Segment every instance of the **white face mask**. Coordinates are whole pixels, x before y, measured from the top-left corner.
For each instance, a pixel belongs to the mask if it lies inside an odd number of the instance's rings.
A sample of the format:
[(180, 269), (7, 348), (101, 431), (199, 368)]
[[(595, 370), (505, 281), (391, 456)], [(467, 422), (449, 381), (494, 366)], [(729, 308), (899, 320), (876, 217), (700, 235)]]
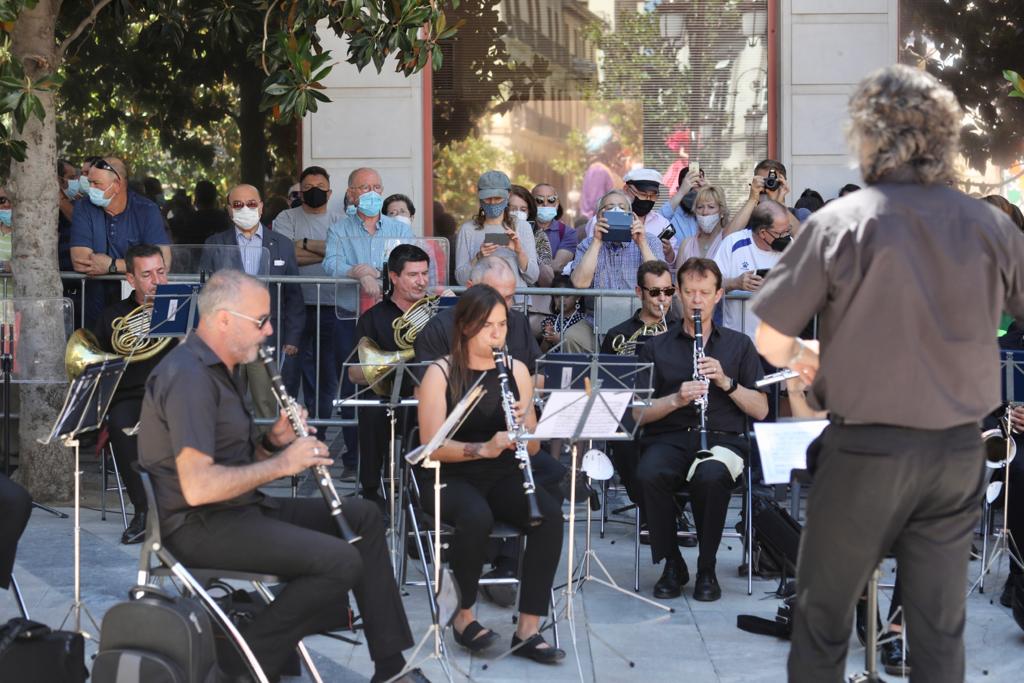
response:
[(718, 213), (696, 216), (697, 223), (701, 231), (706, 234), (711, 233), (719, 223), (720, 217)]
[(413, 224), (410, 217), (404, 215), (397, 214), (390, 217), (395, 220), (410, 226)]
[(527, 211), (523, 210), (514, 210), (509, 212), (510, 216), (516, 219), (524, 221), (524, 222), (528, 220), (528, 215)]
[(235, 225), (239, 228), (245, 230), (252, 228), (259, 222), (260, 215), (258, 209), (245, 207), (244, 208), (232, 210), (232, 219)]

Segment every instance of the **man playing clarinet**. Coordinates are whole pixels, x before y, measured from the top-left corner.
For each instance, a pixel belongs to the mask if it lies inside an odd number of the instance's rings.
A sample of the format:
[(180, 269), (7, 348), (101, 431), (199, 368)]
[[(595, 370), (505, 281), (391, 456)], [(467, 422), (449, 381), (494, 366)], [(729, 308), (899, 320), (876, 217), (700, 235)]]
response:
[[(664, 334), (648, 339), (638, 357), (641, 363), (653, 363), (653, 405), (634, 410), (634, 417), (643, 429), (641, 440), (642, 454), (636, 474), (642, 507), (648, 522), (653, 563), (665, 560), (664, 572), (654, 588), (655, 598), (677, 598), (690, 575), (676, 543), (676, 492), (684, 488), (689, 491), (700, 549), (693, 598), (702, 601), (718, 600), (722, 594), (715, 573), (717, 551), (722, 536), (731, 492), (743, 471), (747, 450), (747, 418), (764, 419), (769, 408), (765, 394), (753, 388), (764, 373), (755, 347), (747, 335), (712, 324), (712, 312), (723, 295), (722, 274), (713, 260), (692, 257), (682, 264), (677, 273), (678, 295), (683, 309), (682, 321), (671, 325)], [(694, 312), (699, 312), (702, 324), (702, 341), (695, 338)], [(704, 420), (695, 402), (706, 397)]]

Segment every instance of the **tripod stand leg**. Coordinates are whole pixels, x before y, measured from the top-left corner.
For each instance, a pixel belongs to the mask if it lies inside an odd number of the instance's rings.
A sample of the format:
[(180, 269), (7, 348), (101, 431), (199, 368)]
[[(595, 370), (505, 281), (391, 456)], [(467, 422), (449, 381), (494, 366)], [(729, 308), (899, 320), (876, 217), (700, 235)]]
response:
[(32, 501), (32, 508), (40, 509), (62, 519), (68, 519), (69, 515), (46, 505)]

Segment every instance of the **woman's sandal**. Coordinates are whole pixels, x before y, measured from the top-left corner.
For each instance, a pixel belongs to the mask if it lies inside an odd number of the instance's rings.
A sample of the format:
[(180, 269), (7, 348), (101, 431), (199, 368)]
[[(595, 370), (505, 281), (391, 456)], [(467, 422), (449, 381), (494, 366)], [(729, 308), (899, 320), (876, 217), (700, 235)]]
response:
[[(461, 633), (452, 628), (454, 640), (460, 645), (473, 652), (479, 652), (487, 648), (499, 639), (499, 635), (492, 630), (487, 629), (481, 625), (478, 621), (473, 621), (465, 627)], [(486, 630), (487, 634), (479, 635)]]
[(560, 662), (566, 656), (564, 651), (553, 646), (541, 647), (546, 642), (539, 632), (523, 641), (519, 639), (517, 635), (513, 634), (512, 641), (512, 654), (530, 659), (538, 663), (553, 664)]

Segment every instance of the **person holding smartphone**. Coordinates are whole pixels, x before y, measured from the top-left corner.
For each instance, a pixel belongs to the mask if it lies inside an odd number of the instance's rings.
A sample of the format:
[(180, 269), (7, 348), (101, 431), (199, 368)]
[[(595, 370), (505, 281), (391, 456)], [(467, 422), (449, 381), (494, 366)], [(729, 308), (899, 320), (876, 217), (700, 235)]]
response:
[[(632, 197), (622, 190), (612, 190), (601, 198), (595, 218), (594, 234), (578, 243), (570, 277), (573, 287), (581, 289), (594, 288), (601, 289), (634, 290), (636, 271), (642, 263), (658, 259), (663, 247), (657, 237), (646, 231), (644, 221), (631, 210)], [(572, 353), (592, 353), (595, 349), (593, 304), (589, 298), (585, 301), (583, 320), (566, 329), (563, 339), (563, 350)]]
[(455, 277), (459, 285), (465, 285), (475, 264), (481, 259), (492, 255), (500, 257), (507, 262), (516, 274), (518, 289), (537, 284), (540, 271), (533, 230), (527, 221), (511, 214), (509, 203), (512, 185), (507, 175), (501, 171), (491, 170), (481, 175), (478, 181), (479, 210), (476, 216), (462, 225), (456, 236)]

